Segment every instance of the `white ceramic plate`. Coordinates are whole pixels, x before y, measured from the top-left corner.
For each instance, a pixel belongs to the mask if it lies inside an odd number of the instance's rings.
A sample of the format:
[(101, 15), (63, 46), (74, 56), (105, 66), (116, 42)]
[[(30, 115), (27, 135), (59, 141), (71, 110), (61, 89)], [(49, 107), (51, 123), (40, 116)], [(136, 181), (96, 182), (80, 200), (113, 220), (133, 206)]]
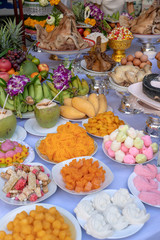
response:
[(87, 69), (86, 61), (84, 60), (82, 60), (81, 63), (81, 67), (88, 72), (96, 74), (100, 75), (98, 74), (106, 74), (110, 71), (100, 72)]
[(70, 162), (75, 159), (78, 161), (78, 160), (83, 158), (88, 159), (92, 158), (88, 156), (84, 156), (84, 157), (73, 158), (62, 162), (56, 165), (52, 168), (52, 175), (55, 182), (61, 189), (69, 193), (79, 195), (86, 195), (96, 193), (102, 190), (108, 186), (110, 185), (114, 178), (114, 176), (112, 172), (104, 163), (93, 157), (92, 156), (93, 162), (94, 162), (98, 160), (100, 168), (102, 166), (105, 171), (106, 171), (105, 176), (105, 180), (102, 184), (100, 188), (93, 190), (92, 190), (88, 192), (82, 192), (78, 193), (73, 190), (70, 190), (65, 187), (65, 182), (63, 180), (61, 173), (60, 173), (62, 168), (66, 165), (69, 165)]
[(40, 127), (35, 118), (30, 118), (32, 119), (29, 119), (25, 122), (24, 127), (27, 132), (33, 135), (40, 136), (45, 136), (49, 133), (56, 133), (57, 131), (57, 127), (61, 125), (66, 123), (67, 121), (63, 119), (59, 118), (58, 122), (57, 123), (54, 127), (50, 128), (44, 128)]
[[(115, 231), (113, 235), (107, 238), (108, 239), (118, 239), (128, 237), (134, 234), (140, 230), (143, 226), (145, 224), (138, 224), (136, 225), (130, 225), (124, 229), (123, 229), (119, 231)], [(132, 195), (130, 196), (135, 199), (134, 200), (134, 201), (136, 204), (140, 209), (144, 209), (145, 211), (145, 208), (142, 202), (136, 197)], [(109, 189), (104, 189), (106, 190), (102, 190), (111, 196), (112, 197), (117, 190)], [(85, 200), (89, 200), (92, 201), (96, 194), (91, 194), (93, 195), (88, 195), (81, 200), (81, 201)], [(77, 217), (77, 219), (82, 228), (84, 228), (84, 226), (86, 222), (82, 219)]]
[[(49, 174), (51, 181), (48, 185), (48, 189), (49, 189), (48, 193), (44, 194), (45, 195), (37, 199), (37, 201), (33, 202), (26, 200), (28, 201), (19, 201), (6, 197), (6, 194), (2, 191), (4, 190), (2, 190), (6, 181), (2, 178), (0, 178), (0, 199), (5, 202), (9, 204), (16, 205), (26, 205), (40, 202), (46, 199), (55, 193), (57, 189), (57, 186), (53, 180), (51, 174), (51, 172), (47, 167), (40, 163), (34, 162), (36, 163), (31, 163), (28, 165), (35, 166), (43, 166), (44, 169), (46, 174)], [(5, 170), (0, 169), (0, 173), (3, 172), (5, 172)], [(15, 168), (13, 167), (8, 167), (13, 169)]]
[[(35, 157), (35, 153), (32, 147), (31, 147), (26, 143), (22, 141), (16, 140), (17, 142), (21, 144), (27, 146), (25, 147), (29, 148), (29, 154), (28, 155), (23, 162), (23, 164), (27, 164), (32, 162), (33, 161)], [(4, 169), (3, 167), (2, 169)]]
[[(103, 151), (108, 158), (115, 162), (119, 163), (120, 164), (132, 166), (136, 165), (139, 163), (131, 164), (123, 163), (122, 161), (122, 163), (117, 161), (113, 158), (112, 158), (108, 155), (107, 151), (104, 146), (104, 142), (103, 140), (102, 147)], [(141, 164), (146, 164), (150, 162), (155, 159), (155, 158), (157, 154), (158, 153), (154, 154), (154, 155), (152, 159), (147, 161)]]
[(13, 135), (10, 139), (13, 141), (18, 141), (16, 140), (24, 141), (27, 135), (27, 134), (26, 130), (22, 127), (17, 125), (16, 129)]
[[(128, 187), (131, 193), (138, 198), (139, 193), (140, 193), (136, 188), (133, 182), (133, 179), (137, 176), (135, 172), (134, 172), (129, 176), (128, 181)], [(148, 203), (141, 200), (143, 202), (148, 205), (155, 207), (160, 208), (160, 205), (153, 205)], [(158, 167), (158, 172), (160, 172), (160, 167)], [(158, 189), (160, 192), (160, 183)]]
[(34, 118), (35, 117), (34, 112), (33, 110), (32, 112), (30, 112), (22, 113), (22, 118), (25, 119), (30, 118)]
[(58, 206), (49, 204), (44, 204), (44, 203), (42, 204), (34, 204), (26, 206), (22, 206), (15, 209), (11, 211), (3, 217), (0, 220), (0, 230), (5, 231), (8, 233), (10, 233), (7, 229), (7, 225), (9, 221), (13, 221), (17, 214), (23, 211), (26, 211), (28, 214), (31, 210), (35, 210), (36, 205), (41, 206), (48, 209), (52, 207), (56, 207), (56, 208), (65, 219), (66, 221), (70, 226), (71, 231), (72, 235), (72, 239), (77, 240), (81, 240), (82, 238), (81, 228), (80, 228), (79, 224), (74, 216), (69, 212), (63, 208), (62, 208)]
[[(43, 160), (49, 163), (54, 164), (59, 164), (57, 162), (51, 161), (50, 161), (46, 155), (41, 154), (39, 150), (38, 149), (38, 148), (40, 144), (41, 140), (45, 139), (44, 138), (40, 138), (36, 143), (35, 145), (35, 149), (39, 157)], [(98, 146), (96, 142), (94, 141), (95, 150), (91, 156), (92, 156), (97, 152), (98, 148)]]
[(142, 86), (142, 82), (137, 83), (133, 84), (128, 87), (128, 91), (137, 98), (141, 100), (143, 102), (152, 107), (158, 109), (156, 110), (160, 110), (160, 103), (153, 100), (143, 93)]
[(86, 48), (78, 50), (70, 50), (60, 51), (52, 50), (41, 48), (39, 48), (45, 52), (52, 54), (54, 54), (58, 56), (64, 55), (68, 56), (66, 55), (72, 55), (81, 54), (89, 51), (91, 47), (95, 45), (95, 42), (92, 40), (85, 38), (84, 37), (84, 41), (88, 43), (88, 46)]
[(83, 120), (87, 120), (88, 118), (74, 119), (69, 119), (62, 116), (61, 117), (61, 118), (67, 121), (76, 122), (82, 122)]

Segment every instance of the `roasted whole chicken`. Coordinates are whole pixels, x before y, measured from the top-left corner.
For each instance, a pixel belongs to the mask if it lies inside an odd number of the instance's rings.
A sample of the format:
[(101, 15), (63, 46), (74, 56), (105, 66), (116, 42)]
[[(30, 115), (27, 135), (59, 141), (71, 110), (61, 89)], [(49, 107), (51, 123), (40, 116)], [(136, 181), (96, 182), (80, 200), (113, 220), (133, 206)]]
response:
[(111, 57), (107, 56), (104, 52), (102, 54), (101, 49), (101, 38), (99, 35), (96, 40), (96, 44), (95, 51), (91, 51), (88, 56), (84, 56), (85, 62), (86, 60), (86, 65), (87, 69), (94, 71), (101, 72), (109, 71), (112, 67), (116, 65), (116, 63)]
[(130, 20), (125, 16), (120, 16), (120, 17), (119, 21), (121, 26), (124, 26), (130, 28), (131, 32), (134, 34), (160, 34), (160, 6), (155, 5), (151, 5), (149, 9), (147, 10), (142, 11), (142, 13), (137, 17), (132, 20)]
[(40, 48), (44, 48), (50, 50), (58, 51), (73, 50), (79, 50), (88, 47), (88, 43), (83, 40), (83, 39), (77, 30), (76, 25), (76, 23), (74, 13), (61, 2), (57, 5), (57, 8), (62, 11), (64, 16), (61, 20), (58, 26), (55, 27), (52, 31), (48, 33), (44, 28), (37, 24), (35, 26), (37, 30), (37, 39), (39, 43), (40, 41), (39, 46)]

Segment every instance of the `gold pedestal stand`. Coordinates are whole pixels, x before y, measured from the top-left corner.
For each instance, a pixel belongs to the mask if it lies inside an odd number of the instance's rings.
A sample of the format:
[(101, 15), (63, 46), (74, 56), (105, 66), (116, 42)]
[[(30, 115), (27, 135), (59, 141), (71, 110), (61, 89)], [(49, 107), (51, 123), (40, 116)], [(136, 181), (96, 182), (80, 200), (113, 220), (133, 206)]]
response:
[(112, 59), (116, 61), (116, 62), (120, 62), (123, 57), (126, 57), (125, 52), (125, 50), (129, 48), (131, 45), (131, 43), (133, 39), (130, 39), (126, 40), (109, 40), (108, 45), (109, 43), (109, 47), (113, 49), (114, 53), (112, 55)]

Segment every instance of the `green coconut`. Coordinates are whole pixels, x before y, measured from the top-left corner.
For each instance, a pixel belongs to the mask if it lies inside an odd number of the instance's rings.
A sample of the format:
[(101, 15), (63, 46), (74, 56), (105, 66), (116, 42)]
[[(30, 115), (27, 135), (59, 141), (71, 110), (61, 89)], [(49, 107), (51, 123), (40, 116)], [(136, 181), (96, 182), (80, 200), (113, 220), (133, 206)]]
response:
[(43, 99), (43, 100), (36, 104), (34, 111), (36, 119), (39, 125), (43, 128), (50, 128), (56, 125), (57, 122), (59, 118), (60, 114), (60, 109), (58, 105), (56, 103), (52, 102), (48, 105), (49, 104), (47, 103), (51, 101), (48, 99)]
[(16, 128), (17, 122), (16, 118), (12, 111), (8, 110), (5, 109), (2, 114), (2, 108), (0, 111), (0, 140), (2, 140), (12, 137), (12, 136), (14, 133)]

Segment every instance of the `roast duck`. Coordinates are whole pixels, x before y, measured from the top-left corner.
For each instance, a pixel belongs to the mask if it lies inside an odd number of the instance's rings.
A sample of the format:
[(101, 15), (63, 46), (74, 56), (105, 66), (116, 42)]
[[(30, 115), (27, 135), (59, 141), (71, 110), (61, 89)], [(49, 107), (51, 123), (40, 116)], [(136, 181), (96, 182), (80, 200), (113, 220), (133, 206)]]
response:
[(96, 46), (94, 51), (90, 51), (89, 54), (90, 55), (84, 56), (84, 57), (86, 64), (86, 68), (93, 71), (102, 72), (108, 71), (112, 69), (116, 64), (116, 63), (112, 58), (105, 54), (105, 52), (102, 53), (101, 50), (101, 38), (99, 35), (96, 40)]
[(160, 6), (157, 6), (156, 4), (152, 4), (148, 10), (143, 10), (141, 14), (137, 17), (132, 20), (130, 20), (125, 16), (120, 16), (120, 17), (119, 21), (121, 26), (128, 27), (131, 31), (132, 33), (137, 34), (160, 34)]
[(75, 17), (74, 13), (61, 2), (56, 7), (63, 13), (63, 17), (60, 22), (59, 25), (54, 28), (52, 32), (48, 32), (43, 28), (40, 25), (36, 24), (35, 26), (37, 30), (37, 39), (39, 43), (40, 41), (39, 46), (40, 48), (44, 48), (50, 50), (58, 51), (73, 50), (79, 50), (88, 47), (88, 43), (84, 41), (84, 40), (81, 36), (77, 30), (76, 25)]

